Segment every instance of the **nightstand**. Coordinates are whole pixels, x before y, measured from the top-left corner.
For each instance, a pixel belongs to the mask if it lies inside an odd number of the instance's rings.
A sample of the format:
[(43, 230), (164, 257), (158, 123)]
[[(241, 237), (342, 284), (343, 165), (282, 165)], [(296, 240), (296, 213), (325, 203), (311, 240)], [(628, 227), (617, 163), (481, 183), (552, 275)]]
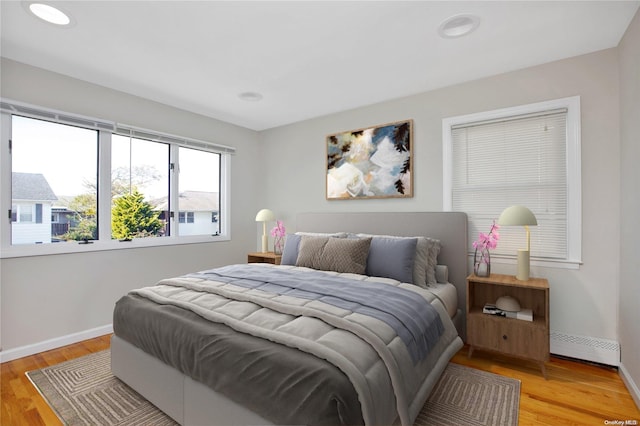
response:
[[(550, 332), (549, 319), (549, 287), (547, 279), (533, 278), (526, 281), (517, 280), (514, 276), (493, 274), (488, 277), (478, 277), (473, 275), (467, 276), (467, 305), (466, 309), (467, 325), (467, 342), (469, 346), (468, 356), (471, 357), (474, 349), (491, 351), (538, 362), (544, 377), (547, 378), (545, 364), (549, 359), (549, 336)], [(512, 296), (518, 301), (522, 309), (531, 309), (533, 313), (533, 321), (503, 317), (483, 313), (483, 308), (486, 303), (494, 304), (500, 296)]]
[(273, 252), (255, 252), (253, 253), (248, 253), (248, 257), (247, 262), (250, 263), (268, 263), (278, 265), (280, 265), (282, 256), (278, 255)]

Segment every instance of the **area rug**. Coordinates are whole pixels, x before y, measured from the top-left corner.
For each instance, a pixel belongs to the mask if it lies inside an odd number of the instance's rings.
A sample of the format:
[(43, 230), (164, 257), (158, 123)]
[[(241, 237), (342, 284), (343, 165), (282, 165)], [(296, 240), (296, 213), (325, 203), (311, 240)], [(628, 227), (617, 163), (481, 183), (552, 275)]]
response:
[[(159, 426), (177, 424), (137, 393), (111, 374), (110, 365), (110, 352), (106, 350), (39, 370), (28, 372), (28, 377), (65, 425), (114, 425), (129, 426), (150, 425)], [(416, 420), (415, 426), (469, 425), (474, 426), (495, 425), (514, 426), (518, 424), (520, 381), (450, 363), (446, 369), (427, 402)]]

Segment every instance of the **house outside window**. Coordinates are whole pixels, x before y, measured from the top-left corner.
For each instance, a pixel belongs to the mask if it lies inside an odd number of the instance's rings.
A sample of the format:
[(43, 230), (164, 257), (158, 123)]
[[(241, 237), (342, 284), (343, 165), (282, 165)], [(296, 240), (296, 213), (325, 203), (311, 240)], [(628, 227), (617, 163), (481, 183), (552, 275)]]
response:
[[(503, 210), (512, 205), (525, 205), (535, 214), (539, 225), (531, 228), (531, 260), (549, 266), (577, 268), (581, 261), (580, 109), (579, 96), (511, 108), (443, 119), (444, 186), (443, 191), (444, 210), (466, 212), (469, 219), (469, 253), (473, 252), (472, 243), (480, 232), (487, 232)], [(525, 232), (518, 227), (501, 227), (498, 247), (492, 251), (492, 261), (514, 257), (517, 249), (525, 246)]]
[[(128, 247), (228, 240), (229, 220), (211, 222), (212, 216), (228, 218), (228, 198), (231, 155), (235, 152), (234, 148), (69, 114), (2, 99), (2, 148), (11, 156), (1, 156), (0, 186), (2, 209), (10, 211), (11, 221), (3, 225), (1, 245), (3, 257), (48, 253), (91, 251), (106, 248), (106, 244), (128, 243)], [(121, 229), (119, 223), (134, 223), (132, 229)], [(77, 243), (93, 242), (91, 247), (78, 247)], [(69, 242), (77, 244), (49, 244), (57, 242)], [(134, 216), (142, 211), (144, 216)]]
[(44, 175), (35, 173), (17, 173), (12, 173), (12, 238), (12, 244), (42, 244), (51, 242), (50, 222), (51, 214), (51, 207), (57, 199)]

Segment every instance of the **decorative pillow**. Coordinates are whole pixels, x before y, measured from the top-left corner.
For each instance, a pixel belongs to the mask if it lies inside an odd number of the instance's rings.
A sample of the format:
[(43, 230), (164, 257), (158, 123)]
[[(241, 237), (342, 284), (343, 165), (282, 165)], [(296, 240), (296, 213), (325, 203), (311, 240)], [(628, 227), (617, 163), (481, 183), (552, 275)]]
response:
[(407, 237), (384, 235), (358, 234), (350, 234), (356, 237), (388, 238), (393, 239), (417, 239), (416, 250), (413, 267), (413, 277), (412, 281), (407, 281), (424, 288), (426, 287), (427, 281), (427, 277), (426, 272), (428, 265), (429, 251), (432, 244), (427, 238), (419, 236), (415, 237)]
[(436, 265), (435, 274), (436, 279), (438, 283), (448, 283), (448, 267), (445, 265)]
[(327, 233), (307, 232), (299, 231), (295, 233), (296, 235), (307, 236), (329, 237), (340, 238), (346, 238), (348, 234), (345, 232)]
[(309, 236), (303, 235), (300, 241), (296, 266), (302, 266), (320, 270), (332, 271), (346, 273), (365, 274), (367, 259), (371, 242), (371, 238), (353, 239), (341, 238), (319, 237)]
[(295, 265), (298, 255), (299, 246), (302, 236), (295, 234), (287, 234), (281, 260), (281, 265)]
[(346, 238), (347, 234), (343, 232), (337, 233), (321, 233), (301, 232), (297, 232), (294, 234), (287, 234), (281, 260), (281, 265), (296, 265), (298, 254), (300, 241), (302, 236), (320, 236), (325, 237)]
[(427, 284), (436, 284), (437, 282), (435, 269), (437, 264), (437, 258), (441, 248), (440, 240), (435, 239), (426, 237), (427, 241), (429, 241), (429, 253), (427, 266), (426, 271)]
[(416, 255), (417, 238), (396, 238), (372, 237), (371, 243), (367, 260), (366, 275), (378, 277), (384, 277), (394, 279), (404, 283), (414, 283), (414, 262)]

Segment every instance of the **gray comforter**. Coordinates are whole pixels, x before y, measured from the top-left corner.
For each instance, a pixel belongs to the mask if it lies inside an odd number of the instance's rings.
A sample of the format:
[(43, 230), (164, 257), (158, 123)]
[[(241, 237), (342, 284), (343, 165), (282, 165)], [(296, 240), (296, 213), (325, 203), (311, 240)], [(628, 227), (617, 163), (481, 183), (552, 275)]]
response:
[[(337, 275), (332, 275), (319, 271), (298, 271), (293, 275), (289, 270), (242, 264), (228, 266), (188, 275), (187, 277), (201, 278), (206, 280), (222, 282), (250, 289), (256, 289), (272, 294), (316, 301), (375, 318), (389, 325), (406, 345), (415, 364), (426, 356), (442, 334), (443, 326), (435, 308), (424, 298), (418, 297), (414, 293), (399, 287), (377, 282), (365, 282)], [(322, 315), (322, 319), (338, 327), (341, 319), (334, 321), (332, 316)]]
[[(417, 357), (411, 351), (412, 342), (400, 336), (397, 327), (375, 315), (369, 315), (338, 303), (327, 303), (326, 296), (310, 297), (295, 292), (308, 292), (309, 288), (290, 291), (268, 291), (268, 285), (247, 285), (247, 274), (254, 276), (256, 266), (244, 266), (245, 272), (226, 271), (236, 276), (201, 274), (164, 280), (155, 286), (136, 290), (119, 302), (114, 315), (114, 332), (128, 340), (184, 372), (277, 423), (340, 423), (392, 424), (398, 417), (402, 424), (412, 424), (427, 396), (430, 386), (425, 386), (424, 380), (445, 350), (450, 350), (457, 338), (457, 334), (443, 307), (427, 292), (417, 287), (388, 280), (382, 285), (402, 289), (400, 293), (433, 303), (438, 314), (434, 323), (440, 323), (440, 338), (435, 341), (425, 338), (425, 344), (432, 350)], [(216, 338), (204, 346), (184, 341), (183, 334), (189, 334), (183, 326), (184, 321), (175, 321), (180, 326), (162, 325), (151, 334), (165, 334), (165, 340), (130, 336), (142, 333), (131, 328), (140, 328), (140, 318), (135, 319), (134, 305), (158, 306), (170, 317), (190, 318), (199, 323), (202, 318), (215, 322)], [(272, 347), (270, 362), (279, 357), (276, 353), (285, 348), (288, 355), (297, 359), (281, 366), (285, 369), (274, 368), (275, 374), (265, 374), (264, 368), (271, 370), (260, 356), (248, 359), (238, 355), (252, 351), (233, 352), (225, 345), (237, 346), (237, 340), (256, 342), (256, 337), (279, 344)], [(323, 373), (308, 376), (301, 370), (296, 383), (310, 390), (287, 394), (279, 392), (282, 385), (289, 386), (280, 376), (286, 376), (293, 366), (318, 363)], [(242, 397), (243, 392), (252, 392), (260, 382), (274, 389), (274, 397), (264, 400)], [(213, 352), (222, 352), (225, 356), (212, 356), (212, 362), (202, 362), (202, 354), (197, 352), (198, 365), (191, 363), (182, 345), (206, 352), (205, 359)], [(271, 268), (300, 279), (308, 280), (306, 268), (263, 266), (265, 273)], [(336, 387), (327, 409), (327, 395), (320, 395), (324, 385), (318, 385), (326, 373)], [(286, 406), (301, 412), (290, 419), (269, 411), (275, 407)], [(234, 390), (234, 379), (228, 373), (241, 371), (245, 383)], [(304, 414), (307, 399), (295, 401), (301, 395), (307, 395), (316, 412)], [(340, 279), (372, 280), (366, 277), (341, 274)], [(155, 323), (153, 313), (141, 321)], [(246, 373), (246, 365), (258, 368), (252, 373)], [(285, 399), (286, 405), (275, 404), (279, 397)], [(139, 324), (130, 328), (126, 324), (135, 322)], [(319, 412), (329, 413), (323, 420)], [(220, 339), (218, 333), (224, 334), (228, 339)], [(229, 328), (242, 333), (229, 333)], [(300, 363), (300, 354), (307, 358)], [(226, 365), (220, 359), (228, 357)], [(399, 312), (395, 317), (403, 318)]]
[(326, 361), (305, 352), (246, 334), (237, 332), (224, 324), (212, 323), (196, 314), (175, 306), (157, 304), (145, 298), (133, 295), (126, 295), (117, 302), (114, 312), (114, 331), (116, 335), (219, 393), (244, 406), (275, 424), (338, 425), (364, 425), (357, 394), (348, 378), (338, 369)]

